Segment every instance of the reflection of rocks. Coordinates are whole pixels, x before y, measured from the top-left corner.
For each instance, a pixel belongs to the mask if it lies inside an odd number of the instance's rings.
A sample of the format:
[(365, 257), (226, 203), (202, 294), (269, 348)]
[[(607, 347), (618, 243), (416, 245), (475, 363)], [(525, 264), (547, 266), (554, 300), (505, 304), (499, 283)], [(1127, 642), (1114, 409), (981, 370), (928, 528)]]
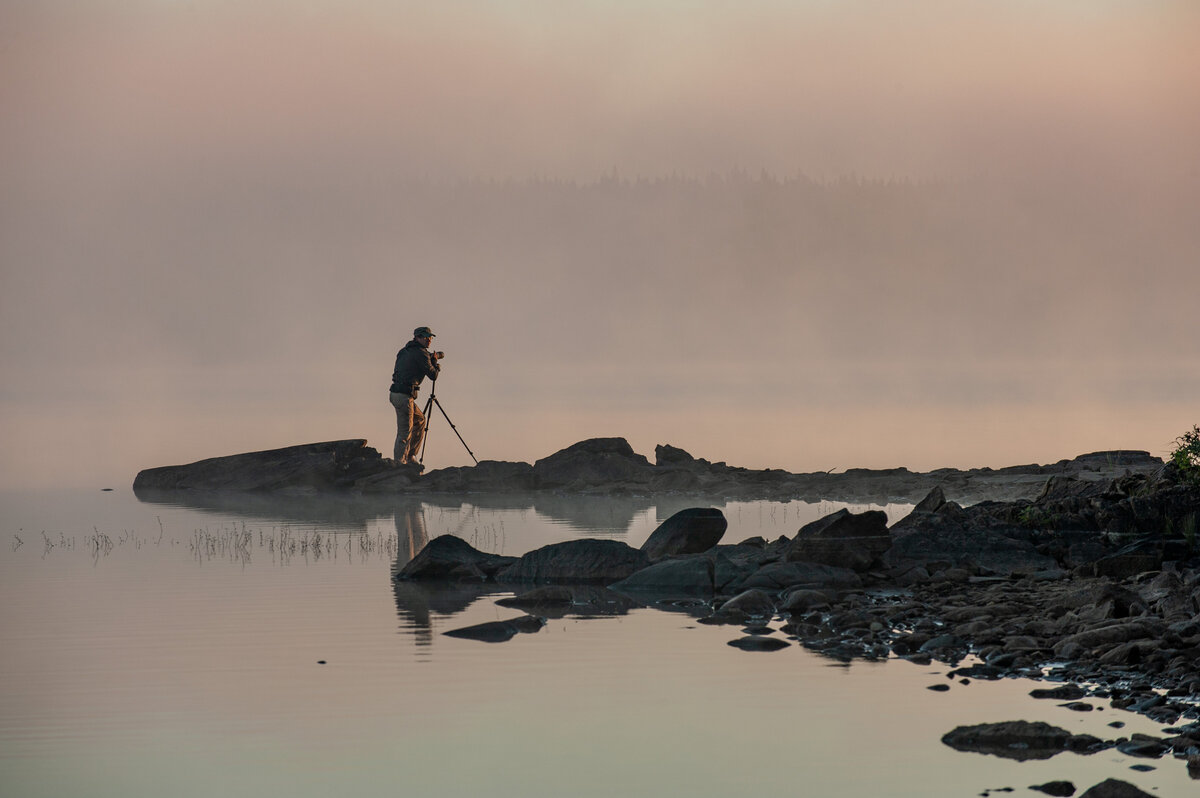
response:
[(325, 493), (305, 495), (293, 495), (265, 492), (221, 492), (190, 490), (163, 490), (138, 488), (134, 492), (138, 500), (144, 503), (187, 508), (218, 515), (230, 514), (278, 522), (323, 526), (349, 531), (365, 531), (370, 522), (393, 513), (399, 507), (420, 506), (420, 500), (414, 497), (390, 497), (365, 500), (347, 493)]
[(521, 609), (549, 618), (580, 617), (600, 617), (626, 614), (632, 609), (640, 605), (626, 596), (605, 588), (587, 585), (555, 585), (536, 588), (512, 597), (498, 600), (496, 604)]
[(466, 583), (454, 583), (416, 582), (399, 580), (393, 582), (393, 591), (397, 612), (402, 621), (402, 628), (413, 631), (418, 645), (430, 645), (432, 638), (432, 618), (434, 614), (450, 616), (461, 612), (482, 597), (497, 592), (497, 587)]

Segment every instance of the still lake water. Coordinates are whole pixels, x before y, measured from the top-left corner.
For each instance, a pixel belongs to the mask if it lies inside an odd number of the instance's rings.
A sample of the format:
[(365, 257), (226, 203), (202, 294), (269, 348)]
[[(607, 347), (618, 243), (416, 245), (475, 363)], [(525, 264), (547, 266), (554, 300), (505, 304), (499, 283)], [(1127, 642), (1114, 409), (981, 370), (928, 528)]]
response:
[[(684, 613), (639, 608), (618, 615), (552, 619), (544, 629), (498, 645), (446, 637), (443, 631), (522, 614), (493, 602), (512, 593), (471, 587), (448, 591), (392, 582), (390, 575), (430, 538), (452, 532), (485, 550), (512, 555), (575, 537), (609, 537), (639, 546), (662, 519), (696, 501), (543, 496), (449, 497), (420, 501), (231, 498), (181, 507), (176, 496), (143, 501), (124, 489), (108, 492), (3, 495), (0, 502), (0, 795), (13, 798), (131, 796), (660, 796), (973, 796), (1004, 787), (1032, 796), (1027, 786), (1065, 778), (1081, 791), (1111, 776), (1162, 796), (1197, 794), (1181, 762), (1136, 760), (1113, 751), (1022, 763), (949, 749), (939, 739), (957, 725), (1020, 719), (1037, 720), (1106, 738), (1161, 729), (1141, 717), (1113, 710), (1080, 714), (1028, 697), (1031, 681), (972, 682), (943, 693), (925, 689), (947, 681), (941, 663), (836, 663), (797, 646), (773, 653), (745, 652), (725, 644), (741, 634), (736, 627), (703, 626)], [(719, 505), (731, 523), (725, 541), (794, 534), (798, 526), (847, 505), (831, 502), (732, 502)], [(894, 522), (911, 506), (849, 506), (885, 510)]]

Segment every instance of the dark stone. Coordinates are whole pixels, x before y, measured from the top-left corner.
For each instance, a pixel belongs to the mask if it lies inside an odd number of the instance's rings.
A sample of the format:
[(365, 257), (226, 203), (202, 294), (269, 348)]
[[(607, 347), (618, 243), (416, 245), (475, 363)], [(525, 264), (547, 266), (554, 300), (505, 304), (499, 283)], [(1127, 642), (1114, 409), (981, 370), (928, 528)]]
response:
[(189, 464), (146, 469), (137, 474), (133, 486), (135, 491), (175, 490), (309, 493), (349, 488), (357, 480), (372, 474), (394, 470), (396, 466), (390, 461), (384, 461), (378, 451), (366, 446), (366, 441), (361, 439), (314, 443), (206, 459)]
[(1094, 786), (1083, 793), (1079, 798), (1154, 798), (1154, 796), (1139, 789), (1130, 783), (1110, 778)]
[(398, 580), (416, 580), (439, 579), (457, 581), (485, 581), (495, 578), (497, 572), (517, 562), (516, 558), (489, 554), (478, 551), (465, 541), (452, 535), (442, 535), (432, 540), (394, 576)]
[(794, 614), (804, 613), (817, 608), (829, 607), (830, 597), (825, 592), (808, 588), (797, 588), (786, 593), (778, 609)]
[(665, 466), (691, 466), (699, 463), (691, 454), (680, 448), (669, 445), (661, 444), (655, 446), (655, 464), (660, 467)]
[(950, 690), (950, 685), (943, 683), (939, 683), (927, 686), (927, 690), (939, 692), (946, 692)]
[(1086, 690), (1074, 684), (1065, 684), (1054, 688), (1047, 689), (1043, 688), (1035, 689), (1030, 692), (1031, 697), (1039, 699), (1052, 699), (1070, 701), (1081, 699), (1087, 695)]
[(1057, 568), (1057, 562), (1050, 556), (1040, 553), (1030, 540), (1021, 537), (1029, 532), (1005, 520), (1000, 508), (993, 503), (984, 502), (965, 509), (953, 502), (947, 502), (934, 512), (914, 512), (891, 527), (892, 547), (883, 554), (884, 563), (897, 577), (919, 566), (932, 574), (947, 569), (964, 569), (970, 575), (977, 572), (1005, 575), (1047, 572)]
[(1149, 758), (1160, 758), (1168, 752), (1169, 748), (1163, 741), (1159, 740), (1135, 736), (1133, 739), (1120, 743), (1116, 746), (1119, 751), (1130, 756)]
[[(459, 492), (507, 492), (532, 490), (539, 487), (539, 482), (533, 466), (527, 463), (484, 460), (474, 466), (445, 468), (429, 472), (422, 477), (418, 483), (422, 491)], [(383, 492), (383, 483), (374, 477), (372, 481), (360, 482), (355, 486), (364, 492)]]
[(1038, 785), (1032, 785), (1029, 789), (1041, 792), (1057, 798), (1068, 798), (1074, 794), (1076, 789), (1072, 782), (1066, 781), (1053, 781)]
[(650, 480), (652, 466), (644, 456), (636, 454), (625, 438), (597, 438), (579, 442), (534, 463), (533, 467), (534, 473), (542, 487), (587, 487), (599, 484), (628, 482), (641, 483)]
[(521, 608), (527, 607), (566, 606), (572, 604), (574, 597), (573, 591), (569, 587), (557, 586), (544, 586), (507, 598), (500, 599), (495, 602), (503, 606), (509, 606)]
[(934, 513), (947, 503), (944, 492), (941, 486), (936, 486), (918, 503), (914, 506), (913, 513)]
[(689, 508), (675, 513), (655, 529), (640, 548), (654, 562), (669, 556), (705, 552), (719, 543), (727, 528), (728, 523), (723, 513), (717, 508)]
[(790, 647), (790, 642), (778, 638), (774, 638), (755, 635), (751, 635), (728, 642), (728, 645), (747, 651), (775, 651)]
[(741, 589), (757, 588), (775, 591), (793, 587), (815, 587), (819, 586), (856, 587), (862, 584), (862, 580), (855, 572), (848, 569), (815, 563), (801, 562), (776, 562), (763, 565), (736, 584)]
[(610, 585), (611, 589), (619, 591), (657, 591), (695, 595), (710, 595), (714, 592), (713, 581), (713, 562), (706, 557), (692, 556), (684, 558), (664, 560), (650, 565), (635, 572), (626, 578)]
[(598, 583), (609, 584), (625, 578), (650, 564), (646, 554), (619, 541), (584, 538), (548, 545), (528, 553), (496, 575), (496, 581), (510, 583), (548, 582), (561, 583)]
[(729, 599), (718, 608), (717, 615), (740, 618), (752, 618), (772, 617), (775, 612), (775, 606), (770, 596), (766, 592), (756, 589), (749, 589)]
[(942, 742), (956, 750), (990, 754), (1005, 758), (1023, 761), (1028, 760), (1047, 759), (1065, 750), (1072, 736), (1067, 730), (1052, 726), (1043, 722), (1011, 721), (970, 726), (960, 726), (943, 736)]
[(877, 564), (881, 555), (889, 549), (892, 541), (887, 528), (887, 515), (881, 511), (869, 511), (855, 514), (843, 509), (802, 527), (784, 555), (787, 562), (803, 561), (847, 568), (860, 572), (868, 571)]
[(445, 632), (446, 636), (462, 638), (492, 643), (507, 641), (519, 633), (531, 633), (539, 631), (545, 624), (544, 620), (534, 616), (526, 615), (510, 620), (488, 622)]

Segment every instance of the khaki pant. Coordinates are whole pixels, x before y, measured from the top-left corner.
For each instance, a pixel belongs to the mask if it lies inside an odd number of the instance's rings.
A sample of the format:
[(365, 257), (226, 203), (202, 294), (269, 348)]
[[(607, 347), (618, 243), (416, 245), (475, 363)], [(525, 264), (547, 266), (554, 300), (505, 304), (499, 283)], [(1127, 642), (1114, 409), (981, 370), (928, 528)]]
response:
[(404, 393), (390, 392), (389, 398), (396, 411), (397, 425), (397, 434), (394, 446), (394, 459), (398, 462), (415, 462), (419, 455), (426, 428), (426, 418), (412, 397)]

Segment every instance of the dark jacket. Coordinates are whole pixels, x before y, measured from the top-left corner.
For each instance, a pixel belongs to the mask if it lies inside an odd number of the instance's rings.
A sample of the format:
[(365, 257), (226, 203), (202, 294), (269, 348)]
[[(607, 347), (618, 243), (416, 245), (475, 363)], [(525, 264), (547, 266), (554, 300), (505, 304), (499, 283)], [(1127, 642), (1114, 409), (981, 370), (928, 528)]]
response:
[(397, 354), (390, 391), (394, 393), (404, 393), (416, 398), (421, 383), (425, 377), (436, 379), (440, 371), (440, 365), (427, 348), (412, 339)]

